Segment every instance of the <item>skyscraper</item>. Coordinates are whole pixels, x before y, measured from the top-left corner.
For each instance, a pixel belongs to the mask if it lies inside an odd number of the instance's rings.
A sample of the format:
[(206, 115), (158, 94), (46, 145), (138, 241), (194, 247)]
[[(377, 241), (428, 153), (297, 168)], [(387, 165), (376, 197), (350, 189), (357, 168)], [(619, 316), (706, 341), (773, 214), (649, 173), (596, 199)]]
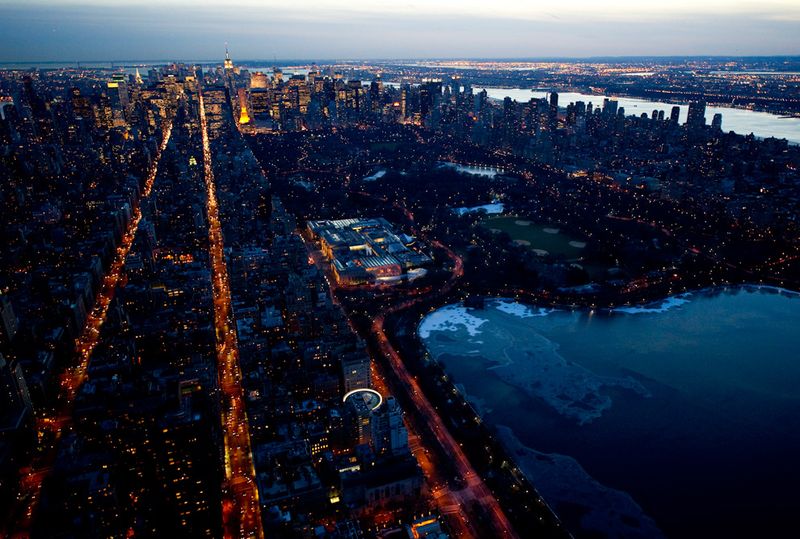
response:
[(408, 434), (403, 422), (402, 411), (399, 405), (393, 397), (388, 397), (380, 407), (373, 411), (371, 421), (371, 438), (374, 450), (378, 454), (389, 453), (393, 455), (402, 455), (408, 453)]
[(343, 386), (345, 394), (355, 389), (370, 388), (371, 384), (370, 359), (365, 353), (356, 351), (348, 354), (341, 358), (341, 365), (343, 377)]
[(226, 73), (230, 73), (233, 69), (234, 68), (232, 60), (230, 57), (227, 44), (226, 42), (225, 48), (225, 52), (224, 69)]
[(692, 128), (701, 127), (705, 125), (705, 115), (706, 103), (704, 101), (690, 102), (689, 103), (686, 125)]
[(22, 423), (27, 415), (33, 411), (32, 402), (22, 370), (19, 364), (12, 364), (6, 360), (4, 356), (0, 353), (0, 432), (7, 430), (16, 430)]
[(247, 99), (247, 94), (245, 89), (246, 88), (242, 87), (238, 89), (238, 96), (240, 109), (240, 113), (239, 124), (246, 124), (250, 122), (250, 118), (248, 114)]
[(107, 84), (107, 89), (112, 118), (111, 119), (113, 127), (124, 127), (127, 123), (130, 106), (130, 98), (127, 83), (123, 74), (115, 74)]
[(10, 302), (6, 296), (0, 294), (0, 347), (4, 347), (12, 342), (18, 327), (18, 322)]
[(607, 116), (616, 116), (618, 109), (618, 101), (611, 99), (605, 98), (603, 105), (603, 114)]
[(442, 84), (441, 79), (423, 79), (420, 88), (420, 113), (423, 118), (427, 116), (432, 111), (437, 100), (441, 96)]
[(258, 71), (251, 75), (250, 85), (251, 89), (265, 89), (269, 88), (269, 77), (262, 72)]
[(712, 128), (719, 130), (721, 130), (722, 126), (722, 115), (721, 113), (717, 113), (713, 115), (712, 124)]

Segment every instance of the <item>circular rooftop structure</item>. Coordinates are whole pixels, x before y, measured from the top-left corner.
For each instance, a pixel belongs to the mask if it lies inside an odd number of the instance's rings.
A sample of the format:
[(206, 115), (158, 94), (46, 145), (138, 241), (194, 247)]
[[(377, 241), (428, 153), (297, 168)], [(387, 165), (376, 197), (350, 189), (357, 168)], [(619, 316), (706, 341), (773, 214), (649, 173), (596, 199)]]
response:
[(374, 410), (382, 404), (383, 398), (380, 393), (373, 389), (369, 388), (361, 388), (350, 391), (344, 395), (343, 400), (345, 403), (350, 399), (362, 399), (369, 410)]

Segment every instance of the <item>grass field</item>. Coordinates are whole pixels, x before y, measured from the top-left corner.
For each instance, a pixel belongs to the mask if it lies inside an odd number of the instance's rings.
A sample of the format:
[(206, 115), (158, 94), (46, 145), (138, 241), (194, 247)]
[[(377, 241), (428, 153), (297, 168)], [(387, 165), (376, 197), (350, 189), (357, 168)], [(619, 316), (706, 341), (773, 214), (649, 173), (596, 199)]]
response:
[(370, 149), (373, 151), (378, 151), (383, 150), (390, 151), (394, 151), (398, 148), (399, 144), (395, 142), (374, 142), (370, 144)]
[(568, 260), (576, 260), (582, 257), (586, 241), (578, 237), (570, 235), (556, 226), (537, 223), (515, 216), (500, 217), (488, 218), (481, 225), (491, 230), (505, 232), (516, 242), (529, 248), (541, 256), (552, 255), (556, 256), (562, 255)]

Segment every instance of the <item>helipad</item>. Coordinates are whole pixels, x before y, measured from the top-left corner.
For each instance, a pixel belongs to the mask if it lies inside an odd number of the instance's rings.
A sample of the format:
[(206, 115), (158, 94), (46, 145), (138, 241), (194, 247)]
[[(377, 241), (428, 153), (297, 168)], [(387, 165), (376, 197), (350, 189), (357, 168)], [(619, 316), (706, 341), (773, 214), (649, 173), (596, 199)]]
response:
[(361, 389), (356, 389), (349, 392), (343, 397), (343, 402), (347, 402), (350, 397), (362, 398), (365, 403), (370, 410), (374, 410), (382, 404), (384, 398), (376, 390), (368, 388), (359, 388)]

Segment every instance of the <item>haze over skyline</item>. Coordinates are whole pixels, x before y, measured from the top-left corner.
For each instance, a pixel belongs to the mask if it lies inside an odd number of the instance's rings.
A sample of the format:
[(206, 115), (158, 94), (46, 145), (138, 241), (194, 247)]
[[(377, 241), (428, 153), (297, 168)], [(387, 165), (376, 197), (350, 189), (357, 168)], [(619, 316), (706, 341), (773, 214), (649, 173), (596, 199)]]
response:
[(587, 0), (568, 0), (556, 3), (520, 6), (510, 0), (490, 2), (442, 0), (432, 5), (422, 2), (355, 1), (344, 4), (330, 0), (317, 0), (296, 5), (272, 1), (241, 0), (231, 3), (179, 0), (133, 2), (129, 1), (87, 0), (79, 3), (56, 0), (26, 2), (0, 0), (0, 17), (3, 21), (0, 37), (0, 62), (147, 60), (202, 60), (220, 58), (224, 42), (229, 42), (233, 57), (238, 59), (427, 58), (467, 57), (498, 58), (652, 55), (800, 55), (800, 4), (792, 0), (775, 0), (760, 2), (710, 0), (701, 2), (681, 0), (649, 6), (629, 0), (613, 0), (600, 6)]

